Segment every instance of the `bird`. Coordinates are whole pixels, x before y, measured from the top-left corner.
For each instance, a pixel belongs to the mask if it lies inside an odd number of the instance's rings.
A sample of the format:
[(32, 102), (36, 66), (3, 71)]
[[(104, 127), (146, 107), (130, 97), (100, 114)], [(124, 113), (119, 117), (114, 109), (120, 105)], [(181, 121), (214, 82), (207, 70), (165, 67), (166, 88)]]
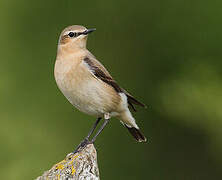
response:
[[(72, 105), (82, 112), (96, 117), (95, 123), (86, 137), (78, 146), (75, 152), (90, 143), (94, 143), (97, 136), (101, 133), (112, 117), (116, 117), (129, 131), (132, 136), (139, 142), (145, 142), (146, 138), (141, 131), (132, 115), (131, 110), (136, 111), (135, 105), (146, 107), (144, 104), (137, 100), (130, 94), (127, 91), (120, 87), (107, 70), (86, 47), (88, 35), (96, 30), (95, 28), (89, 29), (80, 25), (72, 25), (67, 27), (61, 32), (58, 43), (56, 59), (54, 69), (54, 76), (58, 87), (63, 94)], [(90, 138), (102, 118), (105, 118), (103, 123), (95, 134), (95, 135), (90, 141)]]

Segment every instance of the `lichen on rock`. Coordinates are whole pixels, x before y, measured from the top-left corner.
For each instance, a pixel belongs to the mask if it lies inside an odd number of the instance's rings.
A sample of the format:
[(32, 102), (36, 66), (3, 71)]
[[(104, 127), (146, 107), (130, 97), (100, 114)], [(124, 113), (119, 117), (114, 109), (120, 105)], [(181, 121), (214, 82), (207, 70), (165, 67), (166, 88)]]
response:
[(64, 160), (54, 165), (51, 169), (47, 171), (41, 176), (36, 179), (37, 180), (99, 180), (99, 171), (97, 161), (97, 154), (93, 144), (89, 144), (83, 149), (79, 152), (74, 154), (72, 153), (68, 154)]

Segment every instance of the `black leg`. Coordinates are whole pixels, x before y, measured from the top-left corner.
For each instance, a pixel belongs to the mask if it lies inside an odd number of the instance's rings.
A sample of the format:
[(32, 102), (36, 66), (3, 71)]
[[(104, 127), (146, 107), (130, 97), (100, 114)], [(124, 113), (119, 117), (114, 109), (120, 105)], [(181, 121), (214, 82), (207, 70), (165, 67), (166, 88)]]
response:
[(84, 148), (86, 145), (90, 143), (89, 139), (92, 134), (96, 128), (98, 124), (102, 118), (100, 117), (99, 117), (94, 124), (92, 128), (85, 139), (79, 144), (74, 152), (73, 151), (74, 154), (78, 152), (80, 148)]
[(92, 134), (96, 128), (102, 118), (100, 116), (95, 123), (90, 131), (87, 136), (86, 139), (89, 139)]
[(90, 143), (94, 143), (97, 137), (102, 131), (108, 123), (109, 121), (109, 119), (105, 119), (104, 122), (100, 128), (90, 142)]

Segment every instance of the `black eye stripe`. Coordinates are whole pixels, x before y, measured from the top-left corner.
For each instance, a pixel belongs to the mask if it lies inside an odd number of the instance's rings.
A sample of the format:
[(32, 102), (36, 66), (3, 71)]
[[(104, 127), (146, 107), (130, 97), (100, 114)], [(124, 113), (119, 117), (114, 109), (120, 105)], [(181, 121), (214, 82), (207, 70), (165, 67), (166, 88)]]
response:
[(79, 35), (75, 32), (69, 32), (68, 36), (71, 37), (77, 37)]

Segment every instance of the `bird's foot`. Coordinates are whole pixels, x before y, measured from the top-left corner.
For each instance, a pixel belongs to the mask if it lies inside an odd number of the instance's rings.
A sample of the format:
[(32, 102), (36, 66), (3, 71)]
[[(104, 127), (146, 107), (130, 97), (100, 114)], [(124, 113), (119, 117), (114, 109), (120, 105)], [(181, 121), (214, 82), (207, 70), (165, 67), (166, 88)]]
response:
[(73, 153), (74, 154), (81, 151), (83, 149), (89, 144), (93, 143), (91, 141), (90, 142), (88, 138), (85, 138), (77, 147)]

